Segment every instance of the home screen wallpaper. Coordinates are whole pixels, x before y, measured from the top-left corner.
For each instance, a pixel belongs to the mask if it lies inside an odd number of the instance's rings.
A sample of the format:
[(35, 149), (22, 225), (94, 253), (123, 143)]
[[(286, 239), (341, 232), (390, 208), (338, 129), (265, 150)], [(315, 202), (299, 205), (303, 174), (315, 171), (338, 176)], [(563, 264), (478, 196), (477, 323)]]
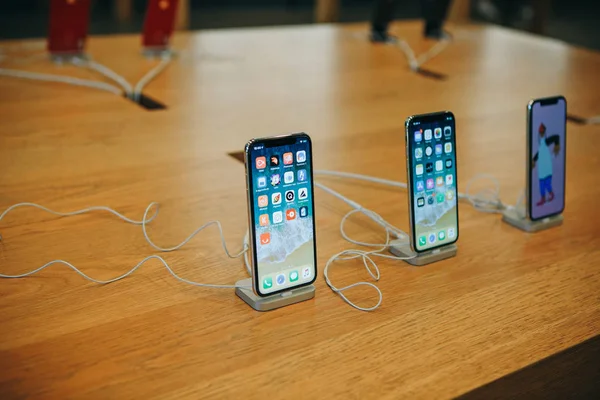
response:
[(422, 251), (455, 242), (458, 237), (458, 231), (456, 165), (455, 132), (454, 119), (444, 114), (435, 122), (414, 120), (409, 128), (410, 152), (409, 157), (412, 170), (412, 200), (413, 220), (415, 225), (413, 241), (416, 250)]
[(301, 136), (296, 139), (296, 143), (274, 147), (265, 147), (265, 142), (252, 144), (249, 153), (251, 168), (251, 185), (250, 189), (253, 193), (255, 236), (255, 256), (258, 272), (258, 289), (261, 293), (266, 294), (313, 281), (315, 274), (315, 257), (312, 184), (311, 179), (311, 163), (310, 144), (307, 138)]
[(537, 219), (560, 213), (564, 209), (565, 175), (566, 102), (562, 98), (553, 104), (543, 105), (539, 102), (533, 103), (530, 121), (530, 147), (531, 151), (530, 158), (530, 180), (531, 184), (529, 197), (531, 218)]

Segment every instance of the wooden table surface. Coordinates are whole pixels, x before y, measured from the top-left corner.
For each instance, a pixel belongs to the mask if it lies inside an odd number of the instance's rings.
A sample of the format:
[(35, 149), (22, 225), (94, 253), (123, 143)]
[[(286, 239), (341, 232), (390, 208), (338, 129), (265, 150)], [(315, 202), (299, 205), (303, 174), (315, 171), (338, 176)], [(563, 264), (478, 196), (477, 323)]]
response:
[[(0, 281), (0, 398), (266, 398), (401, 398), (444, 398), (459, 395), (599, 334), (600, 330), (600, 186), (600, 127), (568, 124), (566, 208), (562, 227), (530, 235), (501, 222), (501, 216), (481, 213), (461, 202), (459, 256), (421, 268), (398, 261), (379, 260), (383, 304), (370, 314), (352, 309), (326, 286), (321, 271), (331, 254), (354, 247), (339, 236), (339, 220), (350, 208), (323, 191), (315, 193), (319, 276), (315, 299), (267, 313), (254, 312), (230, 290), (193, 287), (174, 280), (157, 260), (151, 260), (127, 279), (105, 286), (90, 283), (64, 266), (56, 265), (30, 278)], [(241, 150), (249, 138), (294, 131), (307, 131), (313, 138), (315, 168), (362, 173), (405, 182), (403, 122), (411, 114), (451, 109), (457, 117), (458, 189), (480, 172), (497, 176), (503, 201), (514, 204), (525, 183), (525, 107), (529, 98), (565, 94), (569, 113), (590, 117), (600, 111), (600, 54), (550, 40), (492, 27), (453, 26), (454, 42), (426, 67), (449, 76), (444, 82), (411, 73), (401, 52), (393, 46), (372, 45), (364, 39), (365, 24), (209, 31), (177, 34), (174, 43), (181, 54), (145, 91), (167, 105), (166, 111), (148, 111), (115, 95), (89, 89), (0, 77), (0, 209), (25, 200), (63, 211), (104, 204), (139, 220), (150, 201), (160, 202), (161, 212), (148, 231), (158, 245), (175, 245), (207, 220), (221, 220), (230, 250), (239, 251), (247, 227), (244, 167), (226, 153)], [(141, 229), (101, 212), (62, 218), (31, 208), (20, 208), (1, 221), (0, 273), (21, 274), (55, 259), (67, 260), (98, 280), (121, 275), (154, 251), (145, 241)], [(179, 251), (161, 254), (179, 275), (202, 282), (231, 284), (246, 276), (242, 261), (224, 256), (216, 228), (212, 226)], [(374, 184), (319, 177), (322, 182), (376, 211), (396, 225), (408, 230), (407, 192)], [(139, 36), (91, 37), (88, 48), (93, 57), (134, 82), (156, 63), (139, 54)], [(0, 66), (98, 79), (93, 72), (34, 58), (23, 62), (9, 57)], [(338, 262), (329, 270), (332, 281), (339, 286), (370, 278), (359, 261)], [(359, 216), (348, 224), (348, 232), (361, 241), (382, 241), (381, 228)], [(394, 29), (420, 51), (432, 45), (419, 37), (419, 23), (398, 23)], [(377, 300), (374, 290), (357, 288), (348, 296), (366, 307)], [(37, 46), (40, 41), (1, 43), (0, 47)]]

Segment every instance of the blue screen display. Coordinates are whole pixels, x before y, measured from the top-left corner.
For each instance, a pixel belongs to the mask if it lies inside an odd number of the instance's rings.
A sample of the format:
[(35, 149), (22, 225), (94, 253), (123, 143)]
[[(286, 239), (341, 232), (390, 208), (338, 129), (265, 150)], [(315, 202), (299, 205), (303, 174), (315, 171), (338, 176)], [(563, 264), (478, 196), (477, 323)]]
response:
[(266, 140), (258, 140), (249, 144), (248, 153), (249, 177), (248, 176), (251, 205), (251, 219), (254, 231), (254, 263), (257, 274), (255, 285), (260, 294), (270, 294), (297, 286), (311, 283), (315, 280), (316, 264), (313, 188), (312, 179), (312, 159), (310, 138), (304, 134), (298, 134), (286, 139), (282, 145), (282, 139)]

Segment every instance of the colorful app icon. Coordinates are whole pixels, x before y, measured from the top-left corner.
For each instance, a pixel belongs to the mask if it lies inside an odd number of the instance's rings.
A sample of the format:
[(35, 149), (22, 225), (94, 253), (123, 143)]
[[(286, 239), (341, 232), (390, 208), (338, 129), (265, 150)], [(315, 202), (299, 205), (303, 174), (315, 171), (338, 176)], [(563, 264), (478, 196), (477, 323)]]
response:
[(267, 233), (262, 233), (260, 236), (260, 244), (263, 245), (268, 245), (270, 242), (271, 237), (269, 232), (265, 232)]
[(451, 153), (452, 151), (452, 143), (450, 142), (448, 142), (444, 144), (444, 149), (445, 153)]
[(428, 240), (430, 244), (437, 242), (436, 241), (436, 237), (435, 233), (431, 233), (430, 235), (429, 233)]
[(298, 182), (303, 182), (307, 180), (307, 174), (305, 169), (301, 169), (297, 171), (297, 178)]
[(429, 157), (432, 155), (433, 150), (431, 146), (426, 146), (425, 151), (426, 156)]
[(436, 185), (439, 187), (444, 185), (444, 181), (443, 177), (439, 176), (440, 177), (436, 177)]
[(258, 188), (262, 188), (266, 187), (267, 183), (266, 178), (267, 177), (261, 176), (257, 178), (257, 186)]
[(443, 230), (438, 233), (438, 240), (441, 241), (445, 240), (446, 239), (446, 235), (445, 230), (444, 232)]
[(278, 167), (279, 165), (279, 156), (277, 155), (272, 155), (270, 158), (270, 166), (273, 167)]
[(263, 214), (259, 216), (259, 222), (260, 226), (268, 226), (269, 224), (269, 215), (267, 214)]
[(303, 188), (298, 189), (298, 199), (300, 200), (304, 200), (308, 198), (308, 188), (303, 187)]
[(258, 169), (264, 169), (266, 166), (266, 157), (264, 156), (260, 156), (262, 157), (257, 157), (255, 161), (256, 167)]
[(443, 203), (445, 198), (444, 194), (442, 193), (437, 193), (436, 198), (437, 196), (437, 203)]
[(299, 216), (302, 218), (304, 218), (308, 216), (308, 207), (306, 206), (302, 206), (304, 207), (300, 207), (299, 212)]
[(296, 219), (296, 214), (297, 214), (295, 209), (289, 209), (287, 210), (286, 211), (286, 220), (288, 220), (288, 221)]
[(436, 144), (435, 147), (435, 153), (437, 156), (441, 155), (443, 151), (443, 147), (442, 144)]
[(281, 192), (271, 193), (271, 202), (274, 206), (275, 205), (281, 204), (282, 200)]
[(435, 167), (436, 171), (442, 171), (443, 169), (443, 161), (441, 160), (437, 160), (435, 164)]
[(446, 168), (448, 169), (452, 168), (453, 162), (452, 164), (452, 159), (446, 159), (445, 164)]
[(428, 141), (432, 139), (432, 133), (431, 129), (426, 129), (424, 132), (424, 138), (427, 142)]
[(282, 222), (283, 222), (283, 215), (282, 211), (278, 211), (274, 212), (272, 217), (273, 219), (273, 224), (278, 224)]
[(304, 267), (303, 270), (303, 278), (306, 279), (310, 277), (311, 275), (311, 269), (308, 267)]
[(294, 190), (288, 190), (285, 192), (285, 196), (286, 202), (293, 202), (295, 198), (295, 194)]
[(304, 163), (306, 160), (306, 152), (305, 150), (301, 150), (296, 152), (296, 159), (297, 163)]
[(421, 159), (423, 155), (423, 151), (421, 147), (415, 149), (415, 158), (417, 159)]
[(454, 198), (454, 191), (452, 190), (448, 190), (445, 195), (446, 195), (446, 199), (449, 201), (453, 200)]
[(294, 270), (289, 273), (289, 278), (290, 282), (293, 282), (298, 281), (299, 277), (299, 275), (298, 271)]
[(266, 195), (262, 195), (258, 197), (258, 206), (261, 207), (267, 207), (268, 205), (268, 196)]
[(278, 274), (276, 277), (276, 282), (278, 286), (281, 286), (285, 284), (286, 280), (286, 278), (284, 274)]
[(423, 165), (421, 164), (417, 164), (415, 169), (417, 177), (418, 176), (419, 176), (423, 174)]
[(426, 180), (426, 186), (428, 190), (430, 190), (434, 188), (434, 182), (433, 178), (430, 178)]
[(422, 130), (419, 130), (414, 132), (414, 141), (417, 142), (421, 142), (422, 140)]
[(447, 174), (449, 175), (446, 175), (445, 179), (446, 185), (452, 185), (453, 183), (453, 175), (451, 174)]
[(289, 184), (294, 182), (294, 172), (292, 171), (288, 171), (284, 173), (284, 182), (285, 184)]
[(448, 238), (454, 238), (455, 236), (455, 229), (453, 228), (449, 228), (447, 232), (448, 236)]
[(441, 127), (440, 129), (439, 127), (434, 129), (434, 135), (435, 139), (440, 139), (442, 136), (442, 132)]
[(426, 172), (428, 173), (432, 173), (433, 171), (433, 163), (429, 162), (427, 163), (426, 164)]
[(418, 242), (419, 246), (425, 246), (427, 242), (426, 236), (421, 236), (418, 238)]
[(271, 289), (273, 285), (273, 281), (271, 277), (265, 277), (263, 280), (263, 289)]
[(292, 152), (288, 152), (283, 154), (283, 164), (285, 165), (289, 165), (293, 164), (293, 154)]
[(278, 186), (280, 183), (280, 175), (278, 174), (273, 174), (275, 175), (271, 175), (270, 180), (272, 186)]
[(444, 126), (444, 135), (446, 138), (450, 137), (452, 132), (451, 133), (451, 128), (450, 126), (446, 126), (445, 128)]
[(416, 188), (417, 192), (423, 191), (424, 189), (424, 182), (421, 180), (420, 180), (416, 182)]
[(429, 196), (427, 199), (427, 203), (430, 205), (433, 205), (434, 204), (434, 200), (433, 196)]
[(419, 197), (417, 200), (417, 206), (419, 207), (423, 207), (425, 205), (425, 201), (424, 197)]

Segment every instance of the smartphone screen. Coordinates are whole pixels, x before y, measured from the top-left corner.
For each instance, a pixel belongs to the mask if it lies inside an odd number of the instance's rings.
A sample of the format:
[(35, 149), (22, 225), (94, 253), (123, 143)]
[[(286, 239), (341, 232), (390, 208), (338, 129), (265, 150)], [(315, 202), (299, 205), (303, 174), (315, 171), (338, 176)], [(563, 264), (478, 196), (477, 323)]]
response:
[(48, 41), (48, 51), (52, 53), (79, 53), (83, 51), (88, 31), (90, 8), (90, 0), (51, 0), (50, 5), (50, 15)]
[(566, 123), (566, 101), (564, 97), (553, 97), (555, 98), (540, 99), (532, 101), (529, 106), (529, 113), (528, 146), (529, 150), (528, 165), (528, 208), (530, 219), (536, 220), (558, 214), (564, 210), (565, 202)]
[(175, 26), (175, 23), (178, 0), (149, 0), (143, 30), (143, 36), (142, 41), (144, 47), (167, 47)]
[(311, 140), (308, 135), (302, 133), (281, 137), (253, 140), (247, 145), (246, 158), (250, 222), (253, 263), (254, 267), (253, 275), (255, 292), (263, 296), (287, 290), (291, 288), (311, 284), (316, 278), (316, 252), (313, 193)]
[(409, 182), (409, 203), (413, 249), (418, 252), (434, 249), (455, 242), (458, 238), (458, 222), (455, 125), (455, 120), (453, 114), (449, 112), (412, 116), (407, 121), (407, 162)]

